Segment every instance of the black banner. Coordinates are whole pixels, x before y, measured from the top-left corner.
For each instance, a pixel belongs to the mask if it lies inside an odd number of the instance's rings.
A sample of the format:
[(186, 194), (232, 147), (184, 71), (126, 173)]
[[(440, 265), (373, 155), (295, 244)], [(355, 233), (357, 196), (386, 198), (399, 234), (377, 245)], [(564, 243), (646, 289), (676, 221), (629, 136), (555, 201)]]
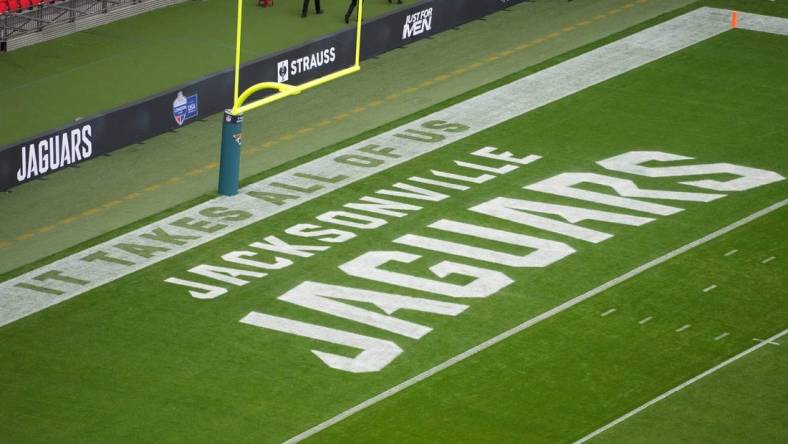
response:
[[(222, 111), (232, 106), (233, 70), (227, 70), (70, 125), (0, 149), (0, 190), (4, 190), (84, 161), (180, 128), (197, 120)], [(482, 17), (526, 0), (425, 0), (413, 6), (371, 20), (363, 25), (361, 58), (367, 59)], [(263, 81), (275, 81), (292, 84), (301, 84), (352, 65), (354, 60), (355, 29), (347, 29), (297, 47), (285, 50), (245, 64), (241, 71), (241, 90)]]

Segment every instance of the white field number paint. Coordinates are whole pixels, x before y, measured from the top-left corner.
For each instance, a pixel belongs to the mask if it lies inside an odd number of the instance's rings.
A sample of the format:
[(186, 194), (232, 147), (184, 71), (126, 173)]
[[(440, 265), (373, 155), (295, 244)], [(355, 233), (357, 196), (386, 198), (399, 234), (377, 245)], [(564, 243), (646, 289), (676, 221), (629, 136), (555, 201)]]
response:
[(380, 267), (391, 262), (396, 262), (409, 264), (417, 260), (420, 256), (399, 251), (372, 251), (364, 254), (338, 267), (348, 275), (411, 289), (421, 290), (435, 294), (456, 298), (485, 298), (496, 293), (513, 282), (509, 277), (500, 272), (449, 261), (443, 261), (429, 268), (430, 272), (440, 278), (445, 278), (451, 275), (459, 275), (472, 278), (467, 284), (463, 285), (452, 284), (444, 282), (381, 269)]

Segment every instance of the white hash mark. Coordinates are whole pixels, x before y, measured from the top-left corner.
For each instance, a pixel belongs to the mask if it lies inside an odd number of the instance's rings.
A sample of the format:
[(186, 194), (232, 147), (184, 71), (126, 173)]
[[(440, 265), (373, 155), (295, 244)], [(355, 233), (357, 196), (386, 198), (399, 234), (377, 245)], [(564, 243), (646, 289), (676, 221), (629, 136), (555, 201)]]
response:
[(760, 342), (758, 343), (762, 343), (779, 346), (780, 344), (774, 340), (765, 339), (767, 340), (757, 338), (753, 338), (753, 341)]

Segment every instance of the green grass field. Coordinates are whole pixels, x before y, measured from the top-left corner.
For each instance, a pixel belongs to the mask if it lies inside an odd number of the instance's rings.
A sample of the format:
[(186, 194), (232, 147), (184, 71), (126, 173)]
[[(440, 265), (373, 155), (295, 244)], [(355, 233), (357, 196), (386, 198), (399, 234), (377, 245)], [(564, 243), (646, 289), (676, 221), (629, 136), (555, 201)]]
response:
[[(705, 179), (730, 180), (731, 176), (649, 178), (605, 170), (595, 162), (632, 151), (662, 151), (696, 158), (681, 165), (725, 162), (787, 174), (788, 86), (780, 74), (788, 71), (788, 37), (738, 30), (729, 32), (367, 178), (93, 290), (81, 296), (0, 328), (0, 436), (12, 442), (176, 442), (281, 442), (495, 336), (638, 267), (785, 199), (788, 182), (776, 182), (706, 202), (640, 199), (685, 209), (677, 214), (660, 216), (522, 188), (563, 173), (596, 173), (633, 180), (643, 189), (712, 193), (680, 182)], [(537, 324), (313, 436), (315, 442), (572, 442), (727, 358), (788, 327), (785, 289), (786, 211), (784, 207), (633, 277)], [(788, 410), (784, 383), (773, 384), (774, 392), (762, 393), (724, 383), (737, 370), (751, 376), (759, 388), (786, 370), (782, 346), (761, 349), (644, 414), (599, 437), (599, 442), (691, 442), (697, 437), (710, 441), (785, 442), (786, 430), (779, 420)], [(307, 280), (466, 306), (460, 314), (448, 315), (401, 309), (391, 316), (433, 329), (419, 340), (282, 301), (277, 298)], [(187, 270), (201, 264), (225, 265), (222, 254), (245, 249), (271, 234), (299, 243), (331, 247), (311, 257), (290, 256), (294, 264), (241, 286), (223, 284), (230, 292), (212, 300), (196, 300), (183, 288), (164, 282), (171, 277), (200, 280)], [(422, 282), (410, 288), (349, 275), (337, 267), (370, 251), (400, 251), (421, 256), (416, 262), (384, 265), (385, 270), (436, 280), (425, 268), (447, 260), (507, 275), (513, 282), (486, 298), (460, 298), (437, 294)], [(327, 367), (310, 349), (352, 357), (358, 350), (239, 323), (252, 310), (397, 343), (403, 352), (380, 371), (354, 374)], [(476, 254), (469, 257), (392, 242), (405, 234), (428, 236), (520, 257), (531, 249), (426, 227), (442, 218), (548, 240), (572, 247), (574, 253), (544, 268), (506, 266)], [(656, 219), (639, 227), (587, 220), (578, 226), (614, 235), (601, 243), (590, 242), (468, 210), (498, 196)], [(436, 203), (379, 195), (375, 192), (434, 169), (478, 175), (454, 161), (498, 167), (504, 164), (470, 154), (485, 146), (544, 158), (463, 190), (444, 190), (449, 197)], [(375, 215), (386, 222), (374, 231), (339, 227), (358, 236), (339, 244), (285, 236), (284, 231), (297, 223), (322, 224), (314, 218), (364, 196), (377, 196), (421, 206), (400, 217)], [(741, 398), (741, 413), (732, 418), (729, 409), (697, 410), (710, 401), (731, 402)], [(441, 280), (455, 289), (472, 283), (468, 276), (450, 275)], [(383, 314), (371, 304), (353, 303), (355, 307)], [(584, 186), (585, 190), (611, 193), (607, 187)], [(765, 359), (764, 372), (750, 367)]]

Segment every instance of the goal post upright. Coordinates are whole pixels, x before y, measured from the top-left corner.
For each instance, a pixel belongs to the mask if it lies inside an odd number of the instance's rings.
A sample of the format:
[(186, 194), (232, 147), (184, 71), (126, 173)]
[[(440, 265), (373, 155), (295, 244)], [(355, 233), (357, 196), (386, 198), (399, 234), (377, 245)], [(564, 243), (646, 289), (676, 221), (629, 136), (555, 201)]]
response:
[[(251, 86), (240, 94), (240, 70), (243, 12), (243, 0), (237, 0), (237, 22), (233, 101), (233, 108), (224, 111), (222, 131), (218, 191), (220, 195), (231, 196), (237, 194), (239, 185), (242, 136), (243, 113), (256, 109), (271, 103), (357, 72), (360, 70), (361, 33), (364, 0), (359, 0), (355, 40), (355, 58), (352, 66), (310, 81), (300, 85), (292, 85), (275, 82), (262, 82)], [(276, 93), (267, 97), (246, 103), (255, 93), (269, 89), (277, 90)]]

